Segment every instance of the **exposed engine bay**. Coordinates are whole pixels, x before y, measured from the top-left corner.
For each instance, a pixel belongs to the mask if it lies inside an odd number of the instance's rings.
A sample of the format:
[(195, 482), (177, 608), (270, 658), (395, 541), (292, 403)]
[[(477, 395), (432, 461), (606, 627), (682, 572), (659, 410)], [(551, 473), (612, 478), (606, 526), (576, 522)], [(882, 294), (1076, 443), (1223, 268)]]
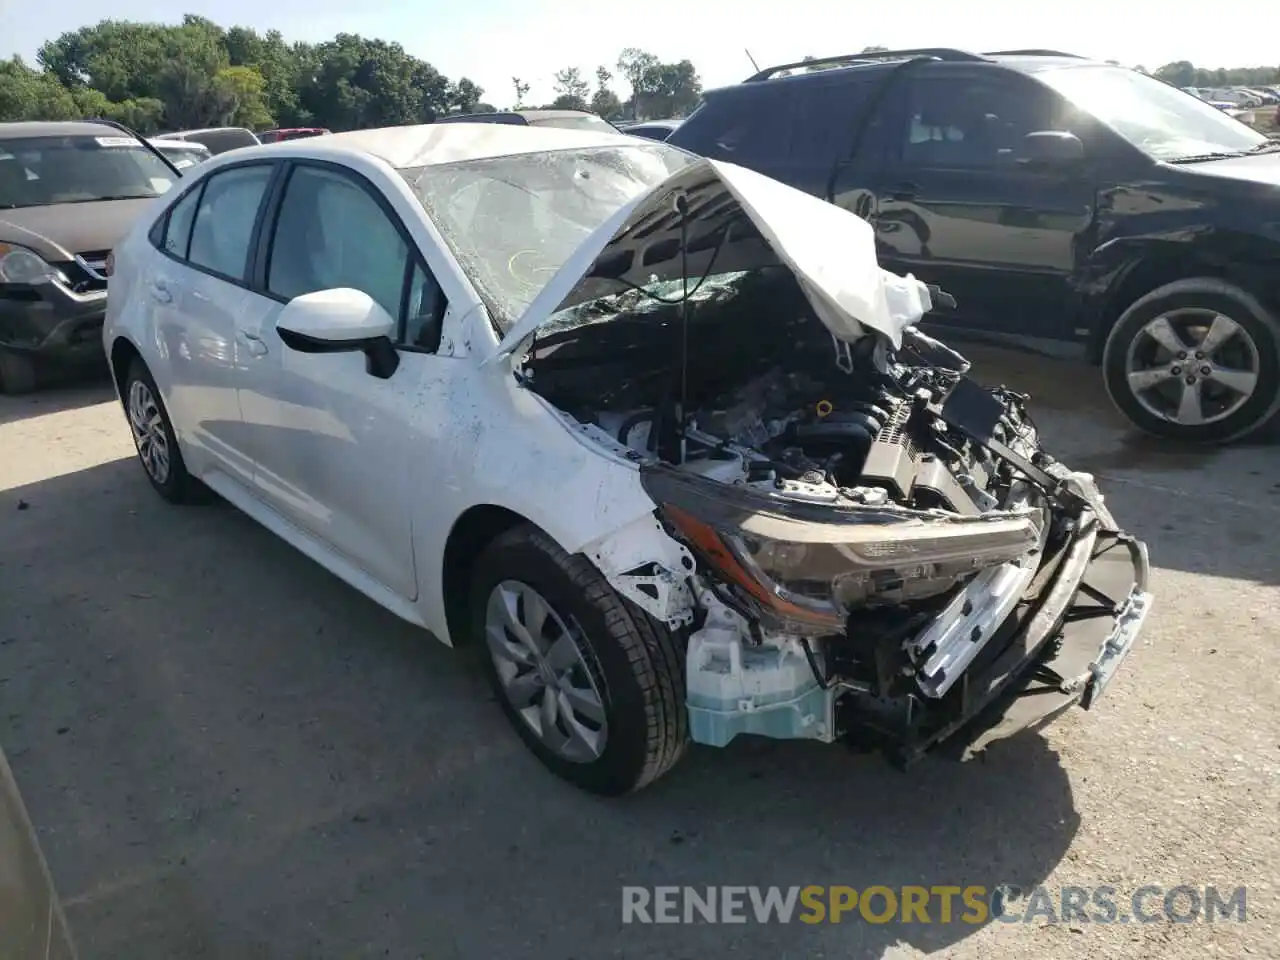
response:
[[(691, 290), (678, 284), (639, 288), (577, 305), (535, 341), (520, 372), (524, 383), (599, 439), (635, 460), (665, 528), (698, 558), (686, 595), (695, 599), (689, 615), (632, 594), (650, 613), (687, 632), (687, 700), (694, 740), (723, 746), (739, 733), (849, 741), (909, 762), (961, 727), (1010, 680), (1009, 662), (1079, 700), (1083, 675), (1059, 677), (1036, 656), (1054, 650), (1086, 569), (1104, 547), (1136, 548), (1117, 530), (1088, 475), (1071, 473), (1043, 452), (1023, 396), (1003, 388), (987, 389), (968, 378), (965, 358), (912, 328), (896, 351), (878, 333), (843, 341), (819, 322), (791, 272), (779, 266), (706, 276)], [(1141, 583), (1129, 601), (1146, 604)]]

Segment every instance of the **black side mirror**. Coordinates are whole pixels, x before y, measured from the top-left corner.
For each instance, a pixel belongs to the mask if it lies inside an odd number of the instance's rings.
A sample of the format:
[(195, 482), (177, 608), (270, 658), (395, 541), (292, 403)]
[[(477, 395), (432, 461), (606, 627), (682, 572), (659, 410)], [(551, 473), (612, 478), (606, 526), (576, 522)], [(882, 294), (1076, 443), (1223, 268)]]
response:
[(1023, 138), (1021, 151), (1017, 161), (1020, 165), (1028, 167), (1062, 167), (1076, 165), (1084, 159), (1085, 153), (1082, 141), (1075, 134), (1065, 131), (1037, 131), (1028, 134)]

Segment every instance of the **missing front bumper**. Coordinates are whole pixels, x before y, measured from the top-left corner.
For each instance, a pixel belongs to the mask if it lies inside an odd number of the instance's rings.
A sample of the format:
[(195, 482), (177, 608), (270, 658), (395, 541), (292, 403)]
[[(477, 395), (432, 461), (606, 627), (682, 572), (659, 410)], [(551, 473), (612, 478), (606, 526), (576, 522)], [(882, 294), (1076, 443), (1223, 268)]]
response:
[(1016, 641), (979, 677), (970, 679), (965, 713), (910, 752), (912, 760), (926, 752), (966, 760), (993, 743), (1027, 729), (1041, 729), (1076, 704), (1088, 710), (1101, 698), (1135, 645), (1153, 602), (1148, 590), (1149, 564), (1145, 544), (1118, 532), (1095, 529), (1082, 534), (1073, 545), (1058, 574)]

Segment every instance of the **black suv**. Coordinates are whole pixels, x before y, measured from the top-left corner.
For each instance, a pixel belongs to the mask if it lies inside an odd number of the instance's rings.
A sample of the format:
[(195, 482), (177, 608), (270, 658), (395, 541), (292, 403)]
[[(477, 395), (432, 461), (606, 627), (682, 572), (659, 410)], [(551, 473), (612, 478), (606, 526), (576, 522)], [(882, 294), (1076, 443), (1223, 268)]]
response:
[(984, 54), (931, 49), (852, 55), (771, 67), (734, 86), (712, 91), (667, 142), (699, 154), (749, 167), (850, 210), (873, 224), (882, 265), (898, 273), (910, 273), (953, 294), (959, 306), (942, 320), (950, 327), (1060, 352), (1081, 352), (1103, 368), (1105, 387), (1117, 407), (1137, 426), (1154, 434), (1192, 441), (1224, 442), (1247, 434), (1271, 418), (1280, 403), (1280, 145), (1191, 95), (1138, 72), (1053, 51), (1023, 50)]

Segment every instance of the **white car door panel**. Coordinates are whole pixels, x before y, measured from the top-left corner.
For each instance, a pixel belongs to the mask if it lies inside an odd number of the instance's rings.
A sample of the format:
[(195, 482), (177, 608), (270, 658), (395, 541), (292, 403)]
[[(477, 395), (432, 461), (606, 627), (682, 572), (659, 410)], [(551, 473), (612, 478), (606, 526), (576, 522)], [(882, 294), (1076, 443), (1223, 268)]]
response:
[(157, 303), (155, 329), (167, 359), (170, 398), (175, 422), (180, 425), (184, 445), (192, 450), (188, 468), (199, 477), (218, 469), (249, 489), (253, 486), (254, 464), (243, 449), (245, 437), (238, 395), (249, 351), (236, 340), (237, 319), (253, 295), (243, 283), (254, 223), (274, 167), (266, 163), (220, 170), (173, 208), (162, 246), (169, 256), (155, 255), (155, 273), (145, 280), (146, 294)]
[(365, 189), (341, 173), (324, 167), (300, 166), (293, 171), (283, 194), (265, 271), (269, 295), (256, 295), (240, 316), (240, 335), (246, 344), (258, 344), (239, 391), (247, 448), (253, 453), (257, 494), (271, 507), (401, 597), (414, 600), (418, 593), (408, 504), (415, 493), (409, 475), (411, 446), (418, 440), (415, 418), (433, 415), (443, 394), (442, 380), (452, 360), (413, 350), (404, 351), (399, 368), (388, 380), (369, 375), (363, 352), (303, 353), (286, 348), (275, 327), (281, 310), (290, 298), (320, 290), (351, 286), (372, 296), (394, 317), (401, 317), (410, 247), (384, 210)]

